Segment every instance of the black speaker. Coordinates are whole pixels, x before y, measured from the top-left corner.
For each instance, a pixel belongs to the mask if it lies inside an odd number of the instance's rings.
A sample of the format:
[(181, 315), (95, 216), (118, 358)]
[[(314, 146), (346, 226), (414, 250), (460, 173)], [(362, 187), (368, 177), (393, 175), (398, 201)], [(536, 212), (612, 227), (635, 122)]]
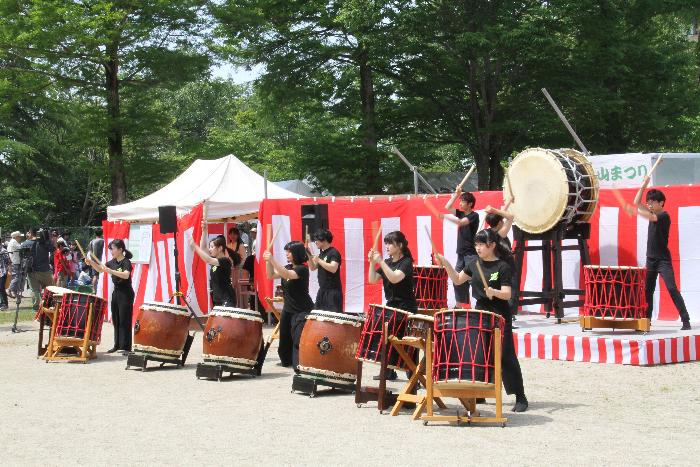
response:
[(177, 223), (176, 206), (158, 206), (159, 215), (159, 219), (160, 233), (163, 234), (172, 233), (176, 232), (177, 228)]
[(329, 224), (328, 219), (328, 204), (309, 204), (307, 205), (301, 205), (301, 227), (302, 229), (300, 237), (301, 241), (305, 241), (306, 229), (308, 225), (308, 232), (311, 237), (313, 237), (314, 232), (320, 228), (328, 229)]

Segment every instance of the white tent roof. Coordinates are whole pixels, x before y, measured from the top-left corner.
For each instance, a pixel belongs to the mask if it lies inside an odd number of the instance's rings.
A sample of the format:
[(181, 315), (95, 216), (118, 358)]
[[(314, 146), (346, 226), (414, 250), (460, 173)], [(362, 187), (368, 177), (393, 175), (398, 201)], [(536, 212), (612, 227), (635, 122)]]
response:
[[(108, 207), (107, 212), (109, 221), (123, 220), (133, 222), (152, 222), (158, 220), (158, 206), (175, 205), (179, 215), (185, 214), (202, 201), (206, 201), (208, 219), (220, 219), (251, 214), (258, 211), (260, 202), (265, 198), (264, 179), (234, 156), (230, 155), (216, 160), (197, 160), (173, 181), (156, 192), (129, 203)], [(280, 199), (305, 197), (278, 186), (273, 183), (267, 183), (267, 194), (269, 198)]]

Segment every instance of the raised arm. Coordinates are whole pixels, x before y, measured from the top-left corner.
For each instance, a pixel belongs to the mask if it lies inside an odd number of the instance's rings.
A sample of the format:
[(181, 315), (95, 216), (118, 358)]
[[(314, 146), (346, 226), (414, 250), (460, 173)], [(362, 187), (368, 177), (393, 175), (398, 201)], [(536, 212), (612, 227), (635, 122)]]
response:
[(266, 269), (268, 278), (282, 278), (288, 280), (295, 280), (299, 278), (299, 277), (295, 271), (287, 269), (276, 260), (268, 250), (262, 255), (266, 262)]
[(510, 201), (500, 209), (495, 208), (489, 205), (485, 209), (485, 213), (491, 213), (499, 215), (503, 217), (503, 224), (501, 228), (498, 232), (499, 236), (506, 238), (512, 226), (514, 219), (514, 215), (507, 210), (510, 204)]
[(455, 190), (451, 197), (444, 207), (444, 209), (445, 209), (453, 213), (457, 210), (453, 207), (454, 202), (458, 199), (462, 192), (461, 188), (458, 185)]
[(190, 246), (197, 254), (203, 261), (212, 266), (215, 266), (219, 264), (217, 259), (211, 256), (200, 246), (195, 243), (193, 238), (190, 238), (189, 243)]

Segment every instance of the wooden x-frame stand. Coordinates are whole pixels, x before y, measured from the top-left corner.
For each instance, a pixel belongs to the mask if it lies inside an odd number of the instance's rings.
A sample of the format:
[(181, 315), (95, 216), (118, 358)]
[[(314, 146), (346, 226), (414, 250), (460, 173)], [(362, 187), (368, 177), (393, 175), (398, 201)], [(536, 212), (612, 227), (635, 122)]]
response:
[[(401, 390), (397, 396), (397, 400), (390, 414), (395, 417), (406, 403), (415, 403), (416, 406), (411, 419), (416, 421), (426, 409), (427, 399), (427, 394), (417, 395), (417, 386), (419, 382), (425, 387), (427, 387), (425, 374), (426, 368), (426, 345), (427, 339), (422, 337), (406, 336), (400, 339), (394, 336), (390, 336), (388, 340), (391, 346), (393, 346), (401, 358), (405, 362), (412, 374), (407, 383)], [(413, 360), (406, 351), (407, 347), (414, 348), (416, 352), (422, 352), (422, 358), (417, 366)], [(432, 333), (432, 326), (433, 320), (431, 316), (419, 317), (412, 315), (411, 319), (424, 319), (429, 325), (425, 334)], [(435, 397), (434, 402), (442, 409), (447, 408), (439, 397)]]
[[(86, 364), (89, 359), (96, 359), (96, 351), (97, 343), (88, 339), (92, 331), (93, 319), (93, 305), (92, 302), (89, 306), (87, 322), (84, 332), (84, 338), (70, 337), (63, 337), (54, 335), (56, 333), (58, 310), (54, 316), (50, 333), (49, 341), (44, 358), (47, 361), (79, 361)], [(80, 353), (77, 355), (59, 355), (64, 348), (72, 348)]]
[[(486, 383), (466, 381), (444, 382), (433, 382), (432, 368), (433, 346), (432, 329), (428, 332), (426, 340), (426, 398), (425, 402), (427, 414), (421, 417), (425, 426), (430, 421), (442, 421), (458, 423), (464, 422), (471, 423), (499, 423), (504, 427), (508, 419), (502, 415), (502, 390), (501, 357), (502, 346), (500, 329), (495, 329), (494, 334), (494, 383)], [(435, 415), (433, 411), (433, 403), (440, 397), (450, 397), (457, 398), (467, 410), (466, 415)], [(495, 417), (482, 417), (476, 408), (476, 398), (495, 398)]]

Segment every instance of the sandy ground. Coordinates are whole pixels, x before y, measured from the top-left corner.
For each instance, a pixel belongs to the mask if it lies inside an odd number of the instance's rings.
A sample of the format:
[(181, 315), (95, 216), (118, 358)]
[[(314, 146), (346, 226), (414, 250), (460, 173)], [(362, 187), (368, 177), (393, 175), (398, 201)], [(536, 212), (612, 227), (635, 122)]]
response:
[[(531, 410), (520, 415), (509, 412), (514, 398), (506, 397), (508, 427), (412, 423), (407, 410), (396, 417), (378, 413), (375, 402), (357, 408), (352, 395), (328, 394), (312, 398), (291, 392), (291, 370), (274, 365), (279, 362), (274, 343), (261, 378), (240, 377), (222, 382), (195, 379), (195, 366), (201, 359), (201, 331), (197, 335), (185, 369), (168, 368), (145, 372), (125, 369), (125, 356), (104, 353), (112, 344), (112, 326), (106, 323), (97, 359), (89, 363), (47, 363), (35, 357), (38, 324), (21, 323), (26, 332), (11, 334), (9, 325), (0, 327), (0, 435), (3, 465), (276, 465), (280, 464), (383, 465), (393, 464), (452, 465), (476, 463), (530, 465), (549, 463), (572, 465), (611, 464), (698, 464), (700, 460), (700, 362), (654, 367), (642, 367), (551, 361), (521, 360)], [(455, 399), (445, 400), (452, 411), (459, 407)], [(484, 413), (494, 412), (492, 403), (481, 406)], [(367, 380), (377, 371), (370, 365), (366, 373)]]

